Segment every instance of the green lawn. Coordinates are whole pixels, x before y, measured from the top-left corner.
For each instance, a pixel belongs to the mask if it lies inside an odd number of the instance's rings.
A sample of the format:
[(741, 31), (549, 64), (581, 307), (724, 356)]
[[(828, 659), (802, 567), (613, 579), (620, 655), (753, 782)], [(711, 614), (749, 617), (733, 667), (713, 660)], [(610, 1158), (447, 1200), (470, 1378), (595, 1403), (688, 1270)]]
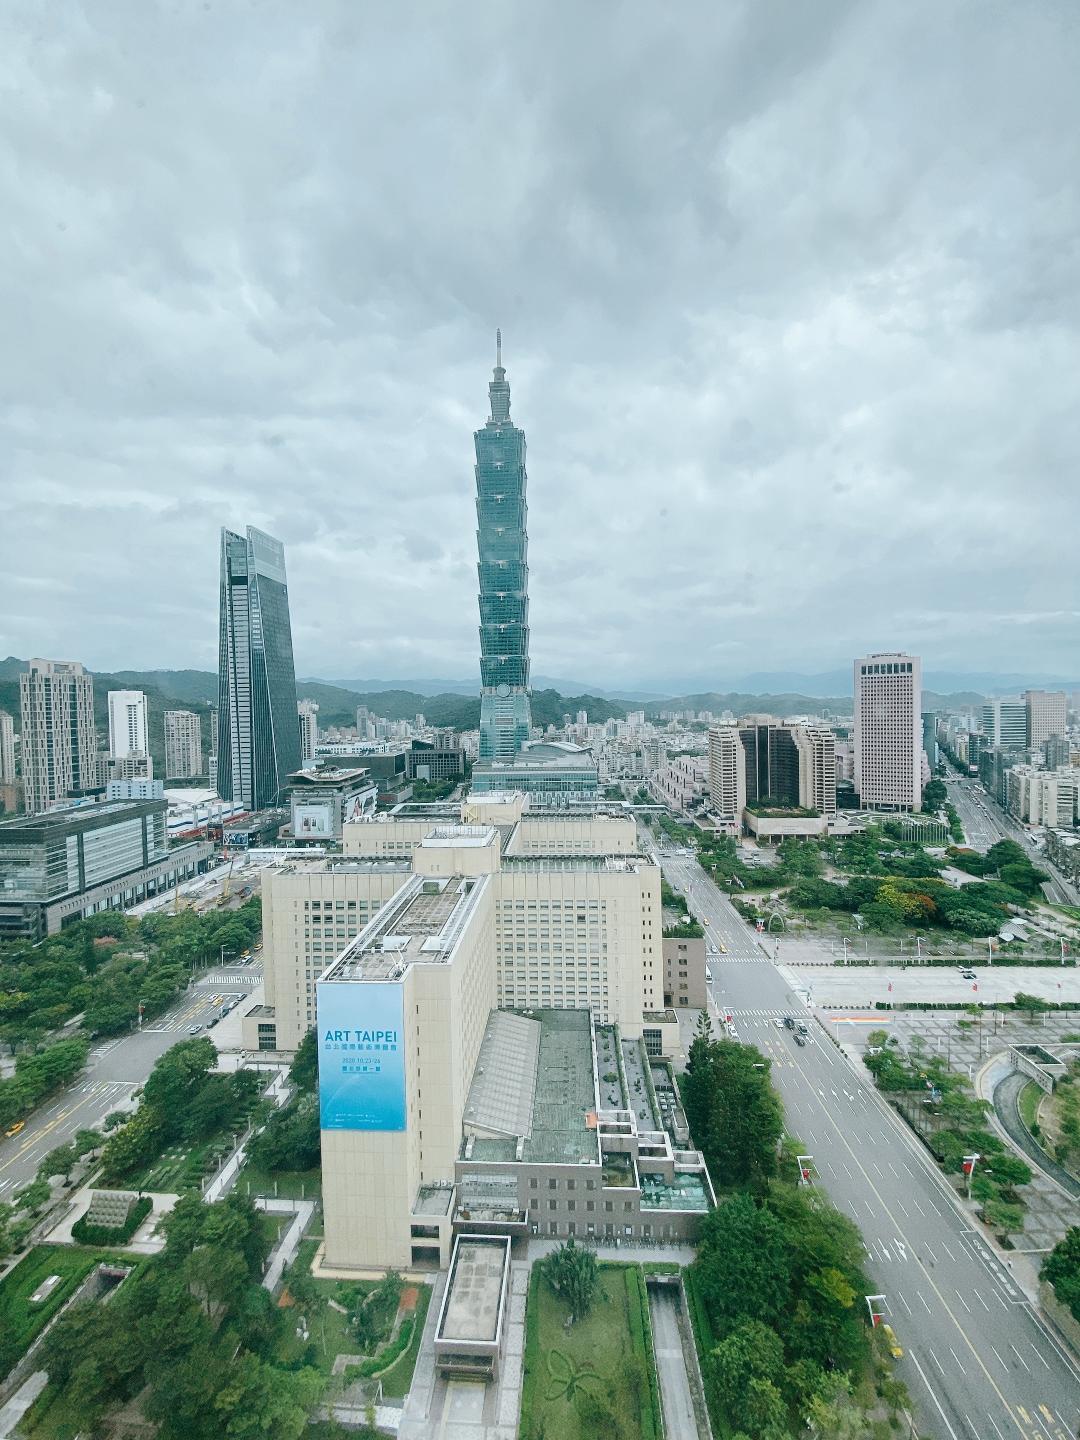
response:
[[(109, 1254), (98, 1249), (70, 1246), (38, 1245), (0, 1283), (0, 1376), (6, 1375), (53, 1316), (94, 1266)], [(63, 1279), (42, 1304), (33, 1305), (29, 1298), (46, 1278), (55, 1273)]]
[(410, 1389), (431, 1296), (431, 1288), (426, 1285), (420, 1285), (414, 1317), (414, 1326), (409, 1346), (393, 1365), (380, 1376), (384, 1397), (391, 1399), (406, 1396)]
[(1029, 1081), (1020, 1092), (1018, 1099), (1018, 1106), (1022, 1120), (1030, 1131), (1036, 1122), (1038, 1108), (1044, 1092), (1034, 1081)]
[(197, 1188), (210, 1167), (210, 1153), (214, 1142), (209, 1140), (190, 1146), (179, 1144), (172, 1146), (155, 1162), (126, 1176), (122, 1182), (123, 1188), (160, 1193), (181, 1193), (188, 1189)]
[(243, 1168), (238, 1178), (237, 1187), (239, 1193), (254, 1196), (277, 1196), (294, 1199), (317, 1198), (321, 1197), (321, 1171), (318, 1167), (307, 1171), (265, 1171), (249, 1161)]
[(609, 1402), (621, 1440), (655, 1440), (659, 1433), (659, 1409), (644, 1281), (638, 1266), (603, 1264), (599, 1267), (600, 1291), (589, 1314), (567, 1330), (568, 1309), (534, 1267), (530, 1277), (526, 1324), (525, 1362), (519, 1440), (591, 1440), (592, 1431), (581, 1423), (574, 1396), (584, 1389)]

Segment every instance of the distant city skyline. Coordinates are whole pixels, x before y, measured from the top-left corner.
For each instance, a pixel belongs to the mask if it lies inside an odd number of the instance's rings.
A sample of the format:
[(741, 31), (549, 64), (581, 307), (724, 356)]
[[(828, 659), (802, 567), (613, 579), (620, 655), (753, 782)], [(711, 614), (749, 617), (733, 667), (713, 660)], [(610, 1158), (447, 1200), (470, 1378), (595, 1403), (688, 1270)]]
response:
[[(476, 647), (472, 457), (477, 382), (501, 324), (530, 441), (532, 670), (590, 677), (596, 685), (682, 690), (758, 670), (821, 671), (882, 647), (919, 653), (926, 668), (1069, 673), (1080, 648), (1072, 540), (1080, 520), (1073, 383), (1080, 363), (1075, 79), (1079, 38), (1066, 7), (970, 8), (941, 23), (940, 6), (826, 3), (796, 13), (749, 5), (717, 25), (714, 7), (635, 12), (633, 26), (575, 11), (572, 54), (549, 12), (359, 8), (340, 47), (314, 22), (300, 45), (291, 13), (163, 12), (142, 28), (120, 7), (89, 26), (58, 20), (47, 51), (15, 26), (1, 62), (12, 92), (42, 97), (22, 115), (19, 145), (33, 166), (6, 170), (13, 242), (0, 281), (10, 332), (33, 336), (8, 359), (0, 527), (13, 537), (0, 578), (0, 654), (81, 656), (93, 669), (214, 667), (214, 536), (255, 523), (288, 548), (295, 648), (303, 674), (472, 674)], [(403, 105), (421, 69), (426, 105)]]

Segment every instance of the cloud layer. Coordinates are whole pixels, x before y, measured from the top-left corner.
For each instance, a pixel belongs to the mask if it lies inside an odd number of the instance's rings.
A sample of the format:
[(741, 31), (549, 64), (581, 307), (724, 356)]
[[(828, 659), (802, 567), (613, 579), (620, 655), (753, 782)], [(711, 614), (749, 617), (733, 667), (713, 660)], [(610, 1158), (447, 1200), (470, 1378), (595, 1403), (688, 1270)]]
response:
[(826, 0), (814, 3), (360, 5), (124, 0), (47, 12), (25, 0), (0, 21), (0, 162), (3, 433), (0, 437), (0, 653), (70, 656), (104, 669), (216, 663), (217, 528), (256, 523), (286, 542), (299, 672), (348, 676), (468, 675), (477, 665), (471, 430), (484, 421), (495, 324), (502, 324), (515, 418), (529, 434), (533, 668), (611, 685), (691, 680), (714, 686), (752, 670), (833, 666), (869, 648), (911, 647), (935, 667), (1080, 671), (1077, 582), (1080, 325), (1080, 35), (1073, 6)]

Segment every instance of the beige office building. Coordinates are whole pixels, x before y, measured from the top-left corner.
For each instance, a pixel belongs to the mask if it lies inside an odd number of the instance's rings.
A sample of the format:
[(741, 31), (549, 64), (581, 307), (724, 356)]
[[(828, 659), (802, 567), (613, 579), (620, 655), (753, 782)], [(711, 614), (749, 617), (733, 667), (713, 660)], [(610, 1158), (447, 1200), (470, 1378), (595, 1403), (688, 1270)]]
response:
[(201, 739), (201, 718), (196, 712), (182, 711), (166, 711), (164, 717), (165, 779), (199, 777), (205, 772)]
[(1041, 747), (1051, 735), (1065, 736), (1067, 728), (1067, 699), (1064, 691), (1050, 692), (1039, 690), (1025, 691), (1027, 742), (1028, 747)]
[[(530, 813), (520, 796), (460, 807), (471, 815), (409, 815), (345, 827), (343, 857), (270, 870), (263, 879), (265, 999), (243, 1018), (249, 1048), (292, 1050), (316, 1021), (319, 1033), (326, 1244), (322, 1263), (331, 1269), (447, 1262), (452, 1235), (475, 1222), (504, 1234), (625, 1234), (689, 1237), (712, 1198), (706, 1176), (668, 1102), (647, 1099), (641, 1072), (678, 1051), (678, 1017), (665, 1008), (659, 869), (634, 848), (634, 821), (615, 810), (573, 814)], [(605, 1143), (619, 1158), (601, 1162), (600, 1074), (616, 1110)], [(601, 1037), (626, 1055), (598, 1066), (594, 1050)], [(618, 1198), (602, 1198), (602, 1176), (615, 1168)], [(574, 1184), (598, 1192), (582, 1202), (580, 1223), (575, 1213)], [(542, 1172), (545, 1214), (529, 1216)], [(652, 1087), (674, 1091), (668, 1067)]]
[(31, 659), (29, 671), (20, 674), (21, 748), (26, 813), (38, 814), (57, 801), (97, 787), (96, 732), (94, 718), (93, 678), (79, 662)]
[(874, 654), (854, 660), (854, 781), (862, 809), (888, 812), (920, 809), (922, 793), (921, 661), (916, 657), (902, 654)]

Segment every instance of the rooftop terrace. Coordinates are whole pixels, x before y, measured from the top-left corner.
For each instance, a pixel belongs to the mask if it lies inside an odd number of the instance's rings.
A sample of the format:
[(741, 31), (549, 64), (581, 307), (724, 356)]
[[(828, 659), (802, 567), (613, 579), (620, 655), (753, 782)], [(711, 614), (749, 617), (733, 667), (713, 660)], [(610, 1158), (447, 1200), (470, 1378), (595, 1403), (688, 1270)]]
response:
[(323, 974), (321, 980), (385, 981), (400, 978), (410, 963), (445, 963), (452, 955), (465, 922), (475, 904), (480, 882), (460, 877), (431, 877), (414, 875), (388, 901)]

